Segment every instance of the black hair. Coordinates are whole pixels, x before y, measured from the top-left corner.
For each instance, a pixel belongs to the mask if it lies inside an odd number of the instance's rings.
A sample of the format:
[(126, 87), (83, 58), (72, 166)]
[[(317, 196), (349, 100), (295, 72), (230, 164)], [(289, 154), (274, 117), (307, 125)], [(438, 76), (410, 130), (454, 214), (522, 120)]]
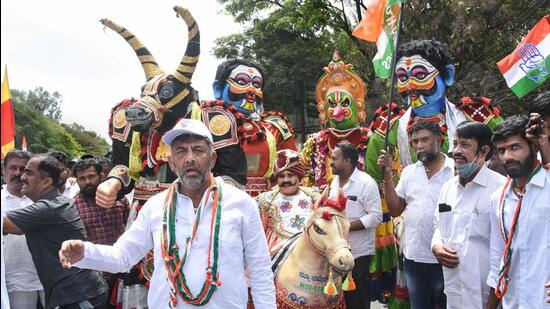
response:
[(68, 157), (66, 153), (62, 151), (51, 151), (47, 153), (50, 156), (54, 158), (65, 167), (69, 166), (68, 165)]
[(10, 160), (15, 159), (24, 159), (29, 160), (32, 156), (32, 154), (30, 152), (21, 150), (10, 150), (6, 155), (3, 161), (3, 166), (6, 168)]
[(57, 187), (59, 184), (60, 175), (63, 168), (60, 161), (54, 157), (50, 155), (46, 154), (47, 155), (40, 155), (34, 158), (38, 159), (37, 169), (40, 173), (42, 177), (48, 177), (52, 178), (52, 186)]
[(225, 84), (227, 79), (231, 73), (231, 71), (240, 65), (243, 65), (256, 68), (262, 76), (264, 82), (262, 88), (265, 86), (265, 82), (266, 78), (265, 70), (262, 66), (255, 62), (242, 59), (233, 59), (222, 62), (218, 67), (216, 72), (215, 79), (220, 85)]
[(343, 159), (349, 159), (354, 169), (357, 166), (358, 158), (358, 152), (357, 148), (353, 144), (347, 143), (338, 143), (336, 147), (340, 149), (342, 151)]
[(433, 122), (428, 121), (426, 122), (419, 122), (417, 123), (409, 130), (408, 135), (411, 136), (415, 133), (419, 131), (424, 129), (429, 131), (433, 133), (436, 136), (441, 136), (441, 129), (439, 125)]
[(512, 136), (518, 135), (527, 140), (528, 144), (532, 143), (528, 140), (526, 138), (526, 128), (529, 122), (529, 118), (524, 115), (514, 115), (507, 118), (493, 130), (492, 142), (495, 143), (499, 141), (502, 141)]
[(397, 50), (397, 59), (406, 56), (419, 55), (430, 62), (433, 66), (437, 68), (444, 79), (446, 76), (445, 66), (453, 63), (453, 60), (449, 52), (447, 44), (431, 39), (427, 39), (425, 40), (416, 40), (400, 45)]
[(478, 153), (484, 145), (489, 147), (489, 153), (487, 154), (486, 161), (490, 159), (493, 153), (493, 145), (491, 141), (492, 133), (489, 127), (483, 123), (475, 121), (464, 121), (457, 126), (456, 132), (458, 137), (468, 139), (475, 139), (478, 145)]
[(94, 167), (98, 175), (102, 172), (102, 168), (101, 164), (98, 159), (92, 158), (87, 158), (89, 159), (80, 160), (74, 164), (73, 168), (72, 169), (73, 174), (76, 178), (77, 172), (77, 171), (81, 171), (87, 169), (91, 167)]
[(550, 91), (546, 91), (541, 93), (530, 103), (528, 109), (529, 113), (537, 113), (544, 117), (545, 116), (550, 116)]

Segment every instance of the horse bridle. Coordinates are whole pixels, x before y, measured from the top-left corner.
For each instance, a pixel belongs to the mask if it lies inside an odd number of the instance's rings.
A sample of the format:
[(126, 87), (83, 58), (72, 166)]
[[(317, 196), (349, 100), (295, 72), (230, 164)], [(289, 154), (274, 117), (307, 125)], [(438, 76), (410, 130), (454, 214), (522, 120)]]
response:
[(343, 237), (342, 230), (340, 224), (336, 219), (336, 224), (338, 225), (338, 229), (340, 240), (337, 241), (331, 246), (325, 250), (321, 249), (315, 242), (312, 238), (309, 233), (310, 228), (313, 224), (316, 219), (322, 217), (322, 212), (329, 211), (331, 216), (336, 216), (341, 218), (346, 219), (346, 217), (338, 213), (325, 209), (321, 211), (317, 209), (313, 215), (315, 217), (311, 221), (306, 227), (305, 234), (307, 238), (313, 247), (316, 252), (320, 255), (325, 257), (329, 261), (336, 252), (343, 248), (348, 248), (346, 249), (351, 250), (351, 246), (350, 246), (348, 241)]

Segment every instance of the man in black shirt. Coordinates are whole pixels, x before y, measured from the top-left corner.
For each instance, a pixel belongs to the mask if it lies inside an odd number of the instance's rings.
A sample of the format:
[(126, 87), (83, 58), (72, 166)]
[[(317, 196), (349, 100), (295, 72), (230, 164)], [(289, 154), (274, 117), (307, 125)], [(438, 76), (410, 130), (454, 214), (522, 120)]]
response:
[(23, 184), (22, 192), (35, 203), (22, 209), (7, 212), (3, 218), (3, 232), (13, 234), (25, 234), (27, 243), (40, 280), (45, 289), (46, 309), (54, 308), (58, 306), (63, 309), (82, 308), (100, 308), (105, 304), (107, 296), (107, 285), (97, 271), (74, 268), (69, 269), (63, 268), (59, 262), (58, 253), (63, 241), (70, 239), (86, 239), (85, 227), (81, 221), (78, 210), (73, 206), (69, 199), (60, 194), (56, 187), (61, 171), (59, 164), (53, 157), (46, 155), (40, 155), (29, 160), (21, 179)]

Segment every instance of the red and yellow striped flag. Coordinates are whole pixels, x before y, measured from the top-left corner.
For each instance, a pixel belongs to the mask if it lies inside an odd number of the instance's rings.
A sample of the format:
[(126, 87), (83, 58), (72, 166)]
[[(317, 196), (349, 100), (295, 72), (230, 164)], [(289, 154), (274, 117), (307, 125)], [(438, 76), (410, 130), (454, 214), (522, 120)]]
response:
[(1, 131), (0, 129), (1, 137), (1, 158), (3, 159), (10, 150), (14, 149), (15, 143), (15, 124), (14, 113), (12, 104), (11, 99), (11, 95), (9, 87), (7, 69), (6, 65), (4, 76), (1, 87)]

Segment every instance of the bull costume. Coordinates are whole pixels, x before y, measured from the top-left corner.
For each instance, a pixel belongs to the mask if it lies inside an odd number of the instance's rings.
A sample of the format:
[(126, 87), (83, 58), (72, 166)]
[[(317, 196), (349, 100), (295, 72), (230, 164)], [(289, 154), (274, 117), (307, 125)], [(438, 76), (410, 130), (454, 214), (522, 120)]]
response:
[(272, 166), (278, 150), (285, 149), (296, 150), (294, 132), (288, 119), (280, 112), (264, 112), (263, 103), (263, 92), (265, 81), (265, 73), (263, 68), (257, 64), (250, 61), (235, 59), (226, 61), (219, 65), (213, 85), (214, 94), (217, 100), (193, 105), (192, 119), (201, 120), (207, 125), (213, 136), (218, 159), (213, 170), (214, 176), (222, 176), (224, 180), (244, 189), (252, 196), (256, 196), (260, 193), (269, 190), (268, 179), (272, 174)]
[[(170, 73), (162, 71), (153, 56), (137, 37), (123, 27), (107, 19), (100, 20), (102, 24), (118, 33), (133, 49), (140, 61), (145, 74), (146, 82), (142, 89), (142, 94), (139, 100), (124, 100), (112, 109), (109, 130), (112, 141), (112, 150), (114, 167), (108, 177), (120, 180), (124, 186), (117, 194), (121, 196), (133, 190), (133, 201), (128, 226), (132, 224), (144, 203), (152, 196), (166, 189), (177, 177), (168, 166), (169, 147), (162, 142), (161, 137), (175, 125), (178, 120), (186, 115), (190, 102), (198, 100), (197, 93), (191, 86), (191, 81), (200, 53), (200, 35), (198, 26), (190, 12), (186, 9), (175, 6), (174, 10), (186, 23), (188, 30), (188, 41), (186, 51), (176, 70)], [(123, 308), (147, 308), (147, 282), (152, 272), (152, 253), (127, 274), (122, 275), (124, 284), (120, 284), (118, 290), (118, 303), (122, 303)]]
[[(315, 202), (321, 197), (316, 188), (298, 186), (296, 194), (285, 194), (281, 189), (280, 185), (287, 185), (282, 181), (277, 180), (278, 184), (272, 190), (260, 194), (257, 198), (259, 209), (271, 256), (275, 255), (282, 245), (284, 241), (290, 238), (296, 234), (302, 232), (305, 226), (305, 222), (309, 215)], [(280, 150), (277, 154), (277, 158), (273, 166), (273, 173), (276, 178), (281, 173), (288, 170), (296, 179), (297, 184), (291, 184), (292, 186), (297, 185), (304, 174), (304, 167), (300, 160), (300, 153), (290, 150)], [(290, 178), (288, 182), (293, 181)]]
[[(385, 135), (389, 133), (389, 151), (393, 157), (393, 169), (399, 171), (404, 167), (417, 161), (417, 159), (409, 143), (408, 130), (417, 123), (430, 121), (436, 123), (440, 126), (444, 140), (441, 146), (441, 152), (448, 153), (451, 149), (457, 125), (464, 121), (478, 121), (486, 124), (492, 129), (502, 122), (499, 112), (489, 99), (481, 97), (475, 98), (463, 98), (456, 104), (451, 103), (446, 96), (446, 89), (454, 84), (455, 71), (451, 56), (446, 45), (438, 41), (432, 40), (418, 40), (401, 45), (397, 50), (397, 61), (394, 74), (397, 78), (397, 88), (407, 109), (402, 109), (395, 104), (391, 105), (391, 116), (389, 124), (387, 120), (387, 106), (380, 107), (370, 125), (372, 133), (368, 144), (365, 161), (366, 171), (380, 184), (383, 180), (383, 174), (376, 162), (385, 145)], [(398, 272), (398, 280), (394, 298), (390, 302), (390, 308), (406, 308), (408, 297), (406, 289), (402, 280), (403, 276)], [(405, 233), (406, 227), (402, 227)]]
[[(324, 69), (324, 73), (316, 85), (316, 97), (320, 123), (327, 128), (311, 135), (305, 143), (302, 152), (302, 157), (306, 170), (306, 174), (303, 180), (305, 185), (321, 187), (325, 185), (329, 185), (333, 178), (330, 163), (332, 151), (338, 143), (347, 142), (356, 146), (359, 153), (357, 168), (365, 172), (365, 157), (367, 153), (367, 146), (371, 134), (369, 129), (359, 125), (365, 122), (366, 116), (365, 109), (366, 105), (365, 98), (367, 91), (367, 87), (363, 80), (352, 70), (352, 65), (343, 63), (337, 51), (333, 53), (332, 61)], [(386, 204), (382, 202), (383, 220), (376, 230), (376, 252), (371, 259), (369, 269), (370, 287), (372, 291), (371, 296), (375, 300), (386, 301), (393, 289), (394, 281), (394, 274), (397, 257), (393, 234), (393, 226)]]

